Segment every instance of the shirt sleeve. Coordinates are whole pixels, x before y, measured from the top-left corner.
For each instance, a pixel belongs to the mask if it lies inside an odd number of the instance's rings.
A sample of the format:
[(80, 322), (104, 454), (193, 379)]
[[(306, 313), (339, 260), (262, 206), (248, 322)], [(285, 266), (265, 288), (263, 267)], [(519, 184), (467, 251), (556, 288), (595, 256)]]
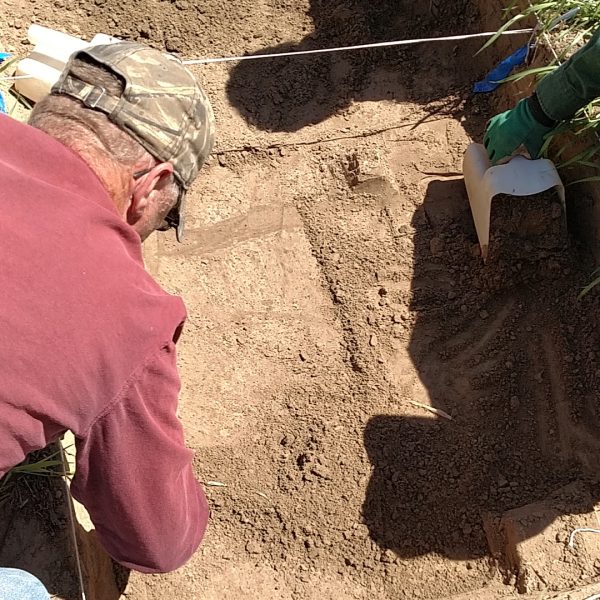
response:
[(545, 114), (554, 121), (562, 121), (571, 119), (579, 110), (600, 96), (600, 29), (598, 29), (586, 45), (577, 52), (557, 69), (543, 79), (539, 84), (536, 91), (541, 106)]
[(115, 560), (132, 569), (146, 573), (167, 572), (177, 569), (189, 560), (201, 541), (208, 521), (209, 511), (204, 493), (194, 477), (192, 465), (193, 453), (185, 447), (182, 425), (176, 415), (180, 383), (176, 367), (175, 346), (170, 342), (134, 373), (121, 393), (95, 421), (84, 436), (76, 438), (76, 471), (71, 489), (74, 497), (86, 507), (106, 550)]

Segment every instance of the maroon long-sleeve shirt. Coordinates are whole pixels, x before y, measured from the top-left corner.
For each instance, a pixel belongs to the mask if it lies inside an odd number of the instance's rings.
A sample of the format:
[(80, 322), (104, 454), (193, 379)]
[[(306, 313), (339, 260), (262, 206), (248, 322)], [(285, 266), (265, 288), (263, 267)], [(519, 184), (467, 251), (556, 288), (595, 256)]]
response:
[(42, 448), (68, 430), (74, 431), (77, 448), (77, 465), (71, 493), (86, 506), (107, 551), (124, 565), (145, 572), (171, 571), (186, 562), (200, 543), (208, 518), (208, 506), (192, 470), (192, 454), (184, 445), (182, 427), (176, 415), (179, 382), (175, 361), (175, 344), (186, 315), (182, 300), (164, 292), (144, 269), (139, 236), (118, 215), (102, 184), (83, 160), (47, 134), (0, 115), (0, 382), (0, 477), (31, 451)]

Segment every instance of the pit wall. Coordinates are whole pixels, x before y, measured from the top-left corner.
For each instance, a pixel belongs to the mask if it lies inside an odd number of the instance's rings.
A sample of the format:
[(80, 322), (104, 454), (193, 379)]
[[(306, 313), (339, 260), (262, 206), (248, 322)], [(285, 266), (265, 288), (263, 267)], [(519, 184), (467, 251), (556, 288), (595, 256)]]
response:
[[(566, 186), (569, 227), (572, 233), (589, 247), (595, 257), (596, 263), (600, 265), (600, 185), (596, 183), (568, 184), (598, 174), (596, 170), (577, 168), (561, 174)], [(511, 108), (521, 99), (531, 94), (536, 87), (532, 77), (527, 79), (503, 85), (495, 92), (490, 95), (491, 103), (497, 113)], [(481, 31), (495, 31), (503, 24), (503, 9), (509, 4), (509, 0), (473, 0), (480, 13), (480, 23)], [(482, 69), (489, 70), (499, 61), (514, 52), (519, 45), (525, 42), (525, 37), (506, 37), (501, 39), (490, 49), (482, 53)], [(553, 55), (548, 47), (539, 45), (533, 66), (542, 66), (550, 61)], [(587, 142), (583, 141), (580, 145), (573, 145), (571, 152), (566, 154), (565, 158), (571, 157), (584, 148)], [(536, 21), (532, 19), (526, 22), (519, 23), (518, 27), (533, 27)]]

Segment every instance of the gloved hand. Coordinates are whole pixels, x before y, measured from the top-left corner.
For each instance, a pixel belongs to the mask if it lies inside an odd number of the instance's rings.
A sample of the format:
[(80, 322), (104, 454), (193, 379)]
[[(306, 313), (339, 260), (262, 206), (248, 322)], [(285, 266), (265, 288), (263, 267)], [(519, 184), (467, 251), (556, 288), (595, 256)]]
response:
[(524, 145), (533, 159), (538, 158), (546, 136), (554, 127), (545, 125), (536, 120), (529, 105), (529, 99), (523, 99), (513, 109), (497, 115), (490, 120), (484, 139), (484, 143), (493, 166), (503, 158), (510, 156), (519, 146)]

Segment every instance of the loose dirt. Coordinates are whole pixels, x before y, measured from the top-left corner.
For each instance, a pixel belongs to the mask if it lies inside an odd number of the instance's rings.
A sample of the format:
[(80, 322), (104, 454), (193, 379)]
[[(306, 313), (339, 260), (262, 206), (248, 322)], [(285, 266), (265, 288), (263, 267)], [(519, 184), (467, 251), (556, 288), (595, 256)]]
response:
[[(471, 83), (491, 66), (491, 55), (473, 59), (477, 44), (425, 45), (414, 48), (194, 69), (214, 102), (219, 130), (217, 148), (192, 194), (187, 239), (181, 246), (165, 235), (152, 238), (146, 246), (148, 266), (169, 290), (184, 295), (190, 315), (179, 353), (183, 382), (180, 413), (213, 509), (207, 541), (188, 566), (174, 574), (154, 577), (130, 576), (128, 599), (373, 599), (470, 597), (499, 598), (511, 593), (517, 581), (502, 553), (492, 556), (484, 526), (511, 510), (543, 500), (574, 481), (584, 486), (591, 500), (584, 508), (565, 500), (549, 519), (558, 524), (597, 501), (598, 437), (598, 292), (576, 299), (594, 266), (572, 234), (565, 245), (526, 246), (515, 260), (501, 250), (486, 266), (481, 262), (460, 172), (462, 154), (470, 139), (480, 139), (493, 107), (470, 94)], [(479, 30), (477, 12), (471, 2), (400, 2), (263, 0), (237, 3), (149, 0), (131, 5), (113, 0), (71, 2), (66, 22), (63, 0), (13, 3), (2, 33), (17, 48), (31, 19), (84, 35), (104, 32), (150, 43), (188, 57), (298, 49)], [(553, 589), (598, 577), (584, 553), (563, 574), (558, 566), (544, 585)], [(507, 237), (523, 227), (507, 200), (500, 208)], [(453, 420), (438, 417), (412, 403), (431, 405), (448, 413)], [(552, 523), (541, 520), (529, 535), (537, 535)]]

